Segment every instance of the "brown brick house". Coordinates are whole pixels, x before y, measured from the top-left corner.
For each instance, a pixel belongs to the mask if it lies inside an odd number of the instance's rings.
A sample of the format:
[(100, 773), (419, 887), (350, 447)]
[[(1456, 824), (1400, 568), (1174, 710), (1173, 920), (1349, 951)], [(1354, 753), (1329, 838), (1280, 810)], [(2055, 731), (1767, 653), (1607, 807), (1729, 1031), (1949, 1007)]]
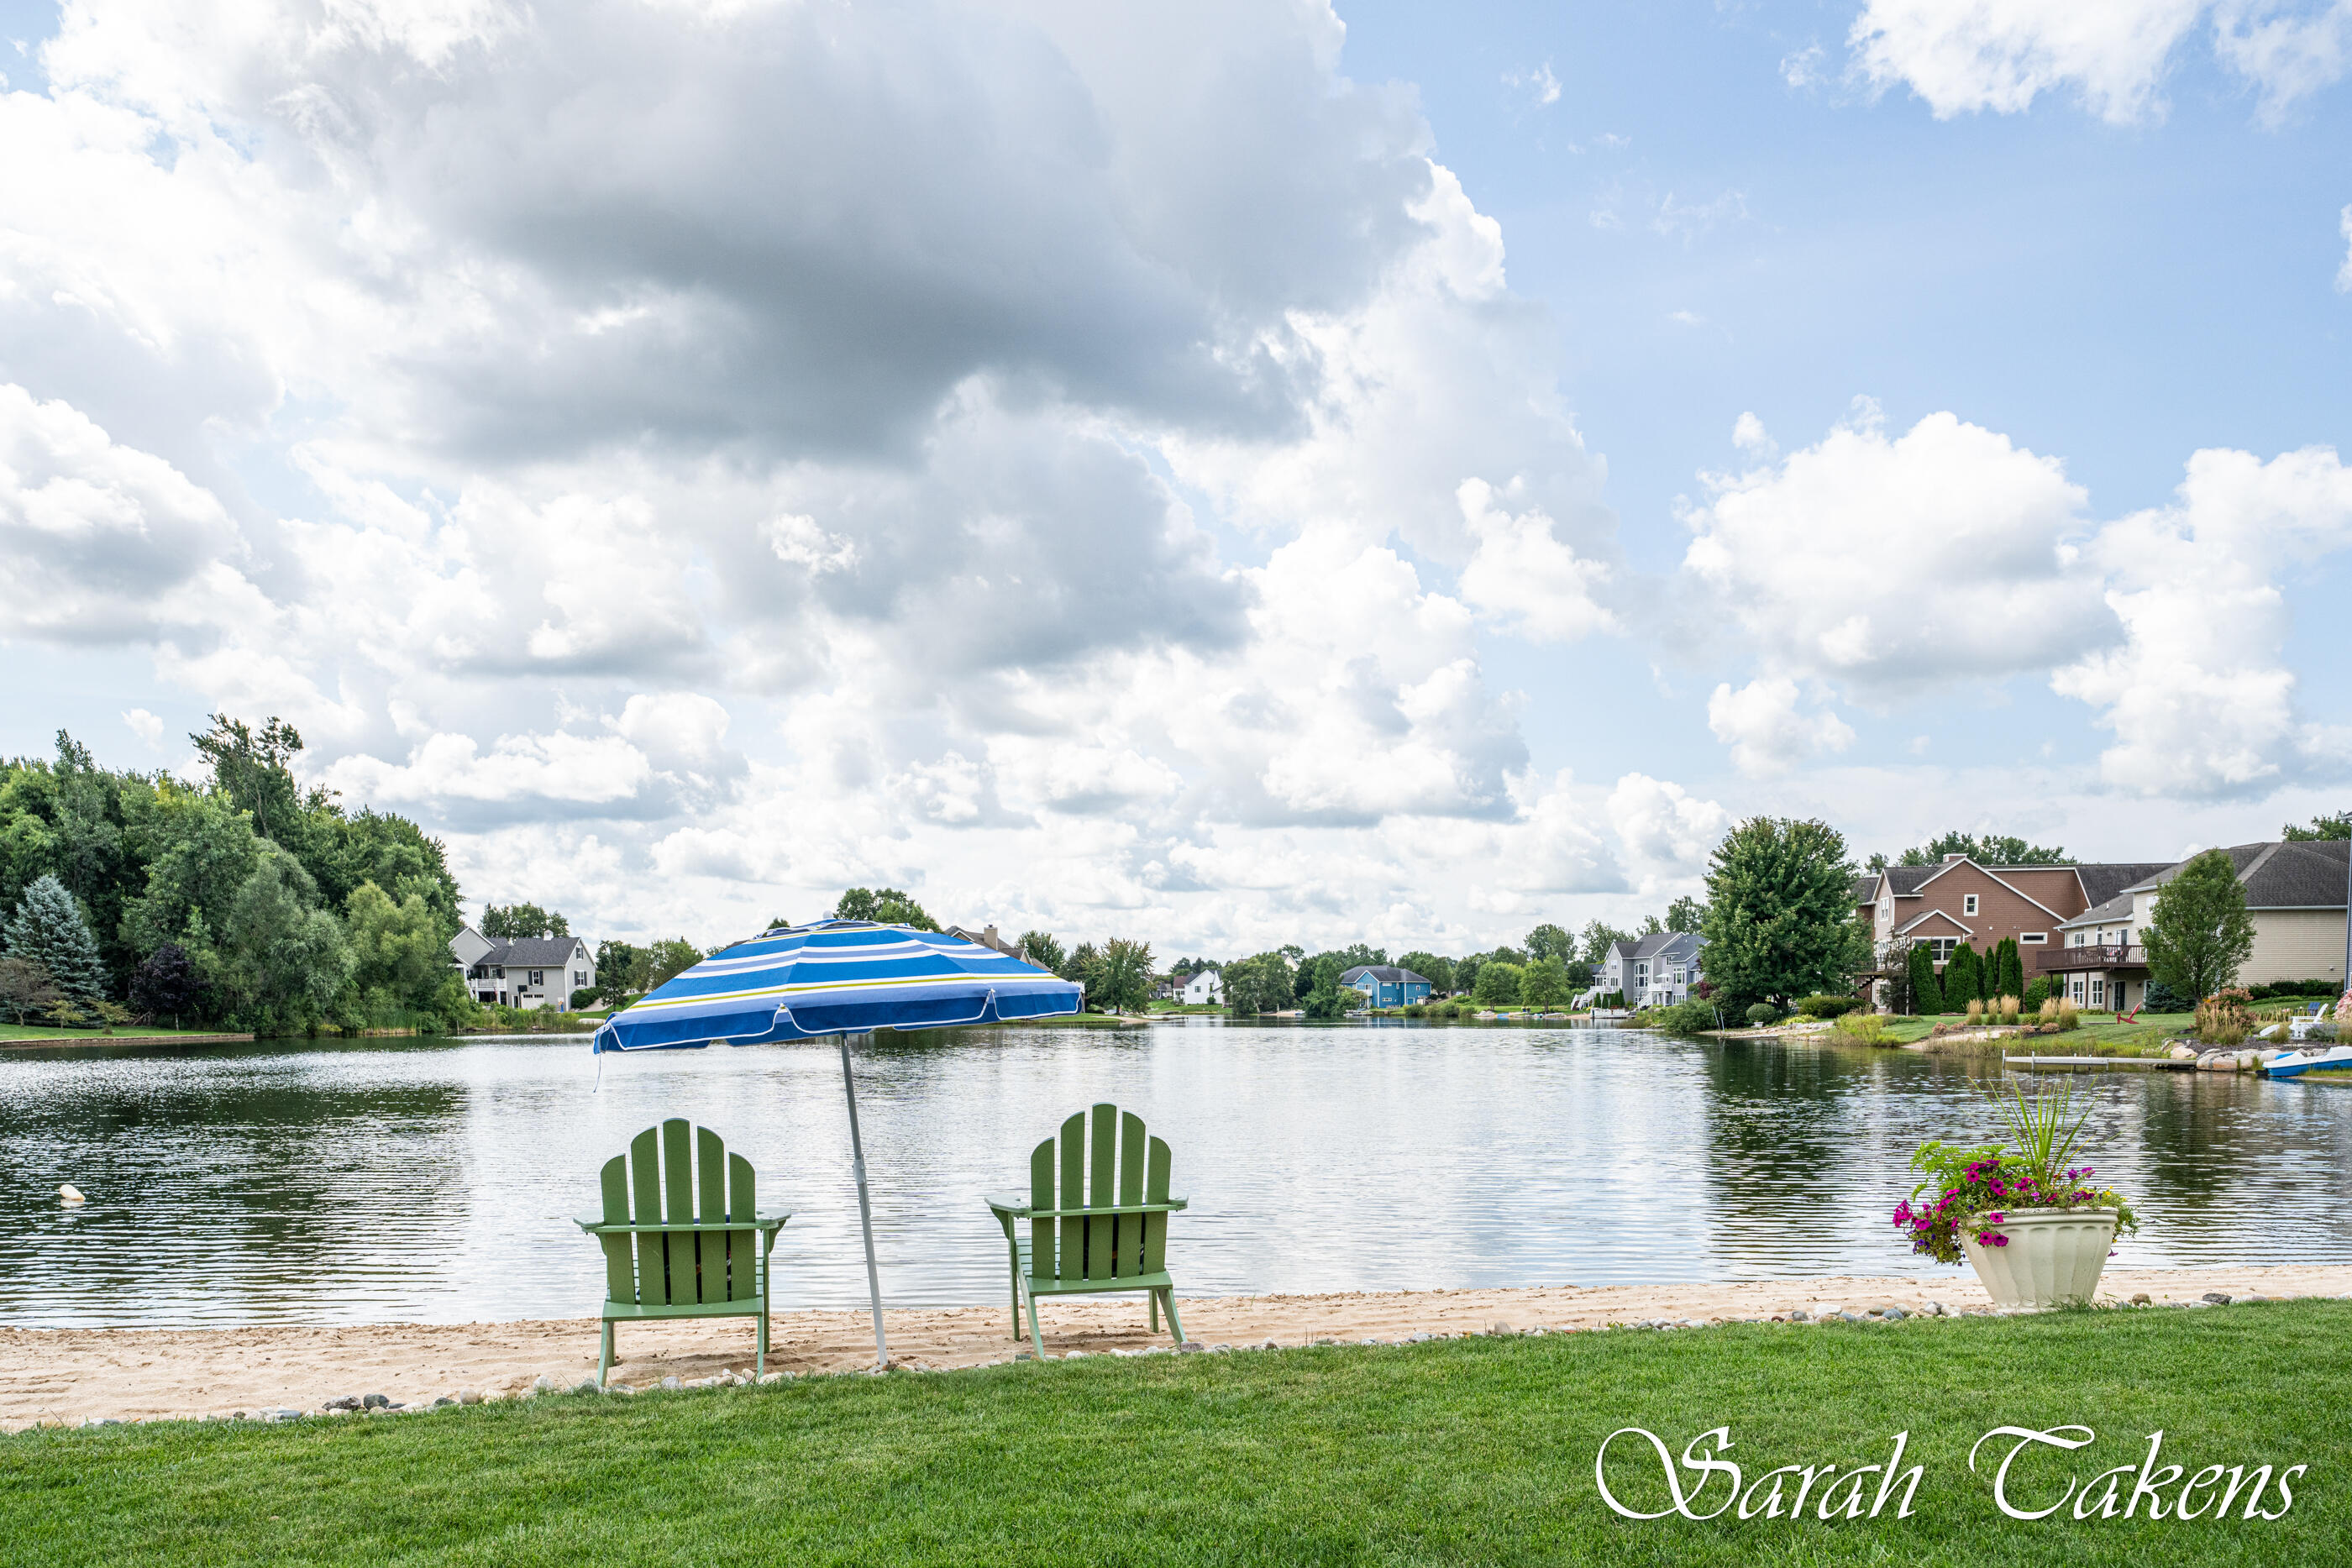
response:
[(2075, 865), (1983, 867), (1960, 854), (1931, 866), (1891, 866), (1875, 875), (1867, 901), (1881, 962), (1905, 943), (1927, 943), (1939, 971), (1958, 945), (1966, 941), (1980, 955), (1990, 953), (2004, 937), (2017, 940), (2027, 977), (2038, 973), (2035, 955), (2063, 944), (2068, 922), (2167, 868), (2170, 862), (2095, 863)]

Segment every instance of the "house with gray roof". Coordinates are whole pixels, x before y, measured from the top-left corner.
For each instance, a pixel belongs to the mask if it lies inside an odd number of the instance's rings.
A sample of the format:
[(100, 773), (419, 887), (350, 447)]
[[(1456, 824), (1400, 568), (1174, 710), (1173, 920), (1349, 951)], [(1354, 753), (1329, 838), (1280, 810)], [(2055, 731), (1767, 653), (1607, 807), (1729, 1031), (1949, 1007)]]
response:
[[(2341, 986), (2345, 976), (2347, 859), (2352, 859), (2352, 844), (2343, 841), (2254, 842), (2225, 850), (2239, 877), (2254, 925), (2254, 946), (2236, 982), (2248, 986), (2316, 977)], [(2057, 977), (2078, 1005), (2124, 1009), (2143, 999), (2151, 976), (2142, 938), (2165, 887), (2187, 862), (2171, 863), (2110, 891), (2108, 896), (2061, 925), (2059, 944), (2035, 956), (2032, 971)]]
[(469, 925), (463, 925), (448, 945), (454, 960), (466, 974), (467, 988), (478, 1003), (522, 1009), (569, 1008), (572, 992), (596, 985), (593, 953), (583, 940), (573, 936), (505, 940), (488, 938)]
[(1694, 933), (1654, 933), (1636, 938), (1622, 939), (1612, 944), (1597, 967), (1591, 995), (1605, 996), (1622, 991), (1629, 1009), (1671, 1005), (1685, 1000), (1703, 977), (1702, 955), (1705, 938)]

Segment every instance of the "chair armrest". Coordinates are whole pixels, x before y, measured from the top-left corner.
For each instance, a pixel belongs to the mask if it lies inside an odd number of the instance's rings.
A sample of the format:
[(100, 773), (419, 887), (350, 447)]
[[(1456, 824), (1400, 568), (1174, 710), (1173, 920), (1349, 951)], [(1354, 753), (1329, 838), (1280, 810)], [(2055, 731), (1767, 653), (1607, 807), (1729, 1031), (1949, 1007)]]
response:
[(989, 1207), (1002, 1218), (1013, 1219), (1046, 1219), (1097, 1218), (1124, 1214), (1175, 1212), (1188, 1207), (1189, 1199), (1172, 1197), (1162, 1202), (1119, 1205), (1106, 1205), (1067, 1209), (1056, 1208), (1041, 1209), (1003, 1199), (988, 1199)]
[(576, 1217), (573, 1223), (584, 1231), (593, 1234), (646, 1233), (692, 1233), (701, 1231), (754, 1229), (771, 1233), (782, 1228), (790, 1218), (789, 1211), (759, 1211), (754, 1218), (741, 1220), (662, 1222), (608, 1222), (598, 1217)]

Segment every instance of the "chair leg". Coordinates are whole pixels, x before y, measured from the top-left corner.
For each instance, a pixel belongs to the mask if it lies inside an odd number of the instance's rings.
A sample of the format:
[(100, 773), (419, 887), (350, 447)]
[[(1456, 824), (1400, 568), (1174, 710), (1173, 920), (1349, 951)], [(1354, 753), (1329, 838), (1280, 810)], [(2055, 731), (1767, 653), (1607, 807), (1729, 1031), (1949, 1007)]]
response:
[(755, 1361), (755, 1375), (764, 1376), (764, 1360), (769, 1349), (771, 1328), (767, 1301), (763, 1298), (758, 1320)]
[(1156, 1334), (1159, 1330), (1159, 1306), (1160, 1293), (1156, 1291), (1147, 1291), (1150, 1333)]
[(614, 1359), (614, 1325), (612, 1320), (606, 1318), (602, 1324), (600, 1363), (598, 1377), (598, 1386), (600, 1391), (604, 1388)]
[(1026, 1305), (1029, 1327), (1035, 1358), (1041, 1362), (1045, 1359), (1045, 1354), (1034, 1293), (1024, 1288), (1021, 1291)]
[(1166, 1307), (1172, 1337), (1180, 1346), (1185, 1343), (1171, 1287), (1160, 1292)]

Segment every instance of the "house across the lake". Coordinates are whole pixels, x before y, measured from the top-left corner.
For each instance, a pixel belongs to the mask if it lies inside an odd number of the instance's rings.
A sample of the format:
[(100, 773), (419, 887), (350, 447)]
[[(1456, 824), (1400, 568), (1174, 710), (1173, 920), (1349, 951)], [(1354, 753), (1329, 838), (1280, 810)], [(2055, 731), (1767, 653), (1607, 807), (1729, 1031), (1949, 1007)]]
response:
[[(2162, 890), (2186, 862), (1984, 867), (1956, 854), (1937, 866), (1890, 867), (1876, 876), (1872, 910), (1883, 963), (1908, 943), (1927, 944), (1939, 969), (1962, 940), (1984, 955), (2006, 936), (2018, 941), (2025, 978), (2052, 977), (2082, 1007), (2126, 1010), (2144, 1001), (2151, 976), (2142, 939)], [(2244, 986), (2312, 978), (2341, 986), (2345, 976), (2347, 841), (2250, 842), (2225, 851), (2238, 873), (2256, 928), (2253, 952), (2236, 977)]]
[[(2254, 926), (2254, 948), (2235, 980), (2248, 986), (2312, 978), (2340, 987), (2344, 979), (2348, 842), (2341, 841), (2254, 842), (2225, 850), (2236, 870)], [(2144, 999), (2151, 975), (2142, 937), (2164, 887), (2179, 871), (2184, 861), (2163, 868), (2064, 924), (2058, 942), (2042, 953), (2028, 972), (2057, 977), (2078, 1005), (2125, 1010)]]
[(1207, 1005), (1221, 1004), (1223, 1000), (1221, 971), (1214, 967), (1203, 967), (1181, 981), (1176, 993), (1178, 999), (1187, 1005)]
[(1590, 996), (1606, 996), (1622, 992), (1628, 1009), (1674, 1005), (1687, 999), (1703, 977), (1702, 949), (1706, 939), (1694, 933), (1654, 933), (1613, 943), (1598, 967)]
[(592, 950), (577, 936), (503, 940), (487, 938), (469, 925), (463, 925), (448, 944), (454, 958), (466, 974), (468, 989), (478, 1003), (523, 1009), (568, 1008), (572, 991), (595, 986), (595, 965)]
[(1382, 1008), (1425, 1002), (1432, 993), (1433, 982), (1417, 973), (1391, 965), (1358, 966), (1342, 972), (1339, 983), (1362, 991), (1369, 1006)]

